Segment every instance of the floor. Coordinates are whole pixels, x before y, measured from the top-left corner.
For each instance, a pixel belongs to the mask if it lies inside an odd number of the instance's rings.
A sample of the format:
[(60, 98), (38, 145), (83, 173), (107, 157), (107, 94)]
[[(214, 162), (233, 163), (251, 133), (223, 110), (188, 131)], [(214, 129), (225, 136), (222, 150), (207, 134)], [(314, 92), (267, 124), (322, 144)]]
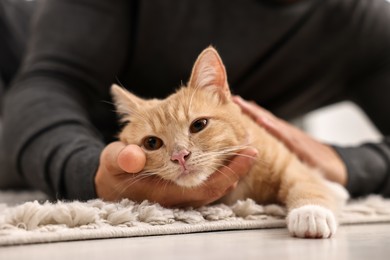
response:
[(291, 260), (300, 259), (332, 259), (343, 260), (347, 259), (360, 260), (374, 260), (389, 259), (390, 251), (390, 223), (381, 224), (341, 226), (335, 238), (322, 240), (316, 239), (312, 240), (291, 238), (285, 229), (234, 231), (202, 233), (179, 235), (159, 236), (85, 241), (6, 247), (0, 248), (0, 258), (9, 260), (18, 259), (60, 260), (77, 259), (157, 259), (161, 260), (168, 259), (268, 259), (286, 259)]

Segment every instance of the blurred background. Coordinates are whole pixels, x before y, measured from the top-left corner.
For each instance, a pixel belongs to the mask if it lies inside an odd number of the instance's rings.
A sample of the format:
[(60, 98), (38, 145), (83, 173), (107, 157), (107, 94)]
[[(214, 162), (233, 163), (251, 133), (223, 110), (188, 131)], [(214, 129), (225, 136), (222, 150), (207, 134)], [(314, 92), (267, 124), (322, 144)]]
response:
[(351, 102), (342, 102), (314, 111), (302, 118), (300, 125), (309, 133), (313, 136), (323, 141), (339, 145), (354, 145), (366, 142), (379, 141), (382, 136), (368, 118), (361, 110), (358, 106)]
[[(381, 135), (361, 110), (356, 105), (351, 102), (342, 102), (337, 104), (317, 110), (298, 120), (298, 125), (313, 136), (323, 141), (340, 145), (355, 145), (364, 142), (377, 141), (381, 139)], [(13, 18), (18, 17), (18, 13), (29, 14), (34, 5), (27, 4), (14, 7), (6, 5), (7, 3), (14, 2), (29, 2), (31, 3), (35, 0), (3, 0), (4, 7), (10, 7), (7, 9), (2, 9), (0, 4), (0, 19), (7, 15), (11, 22)], [(13, 28), (13, 31), (16, 35), (17, 38), (28, 33), (21, 28)], [(2, 77), (0, 77), (0, 116), (1, 114), (1, 102), (3, 95)], [(20, 46), (13, 46), (14, 54), (21, 53)], [(0, 57), (6, 54), (1, 52), (1, 48), (0, 47)], [(1, 132), (1, 116), (0, 118), (0, 134)], [(15, 27), (15, 24), (11, 23), (10, 26)], [(25, 22), (29, 21), (27, 18)], [(389, 2), (390, 0), (385, 0)], [(2, 46), (0, 41), (0, 46)]]

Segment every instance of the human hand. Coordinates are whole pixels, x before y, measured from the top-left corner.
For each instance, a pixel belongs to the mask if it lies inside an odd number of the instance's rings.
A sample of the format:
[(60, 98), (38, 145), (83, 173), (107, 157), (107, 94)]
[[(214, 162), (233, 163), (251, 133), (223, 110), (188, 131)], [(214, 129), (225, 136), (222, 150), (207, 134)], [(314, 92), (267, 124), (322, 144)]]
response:
[(270, 112), (259, 106), (255, 103), (246, 101), (238, 96), (233, 97), (234, 102), (240, 106), (243, 112), (249, 116), (258, 124), (267, 130), (268, 132), (281, 141), (304, 162), (313, 167), (317, 168), (322, 171), (322, 172), (328, 180), (333, 181), (345, 186), (347, 181), (347, 177), (346, 166), (334, 149), (330, 146), (320, 142), (294, 126), (283, 120), (277, 117)]
[(172, 182), (163, 180), (158, 177), (140, 177), (136, 174), (141, 171), (145, 165), (146, 159), (145, 155), (141, 148), (135, 145), (126, 145), (120, 142), (114, 142), (105, 147), (101, 154), (100, 163), (95, 179), (96, 192), (99, 198), (110, 201), (115, 201), (126, 198), (136, 201), (148, 200), (167, 207), (185, 207), (189, 206), (198, 207), (214, 202), (222, 197), (230, 191), (235, 188), (240, 178), (244, 177), (249, 171), (256, 157), (257, 151), (253, 149), (248, 149), (241, 151), (239, 155), (233, 158), (229, 164), (221, 168), (209, 177), (202, 186), (191, 188), (184, 188)]

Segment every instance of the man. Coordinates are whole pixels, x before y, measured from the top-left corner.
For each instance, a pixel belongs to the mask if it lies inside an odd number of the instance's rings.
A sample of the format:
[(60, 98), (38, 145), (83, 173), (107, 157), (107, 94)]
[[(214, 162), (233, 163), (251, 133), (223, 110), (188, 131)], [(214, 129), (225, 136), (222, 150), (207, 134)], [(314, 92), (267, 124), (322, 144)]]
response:
[[(165, 192), (152, 178), (133, 185), (122, 193), (117, 188), (125, 178), (132, 178), (144, 165), (143, 151), (137, 146), (127, 146), (113, 140), (118, 128), (113, 107), (105, 101), (110, 101), (109, 86), (118, 81), (135, 93), (144, 97), (164, 97), (189, 77), (191, 66), (199, 52), (210, 44), (216, 46), (225, 62), (231, 87), (235, 93), (254, 100), (280, 117), (289, 119), (330, 103), (346, 99), (353, 100), (364, 109), (385, 136), (390, 132), (388, 97), (390, 93), (390, 5), (385, 0), (236, 1), (174, 1), (82, 0), (76, 1), (52, 0), (42, 1), (33, 20), (31, 35), (19, 73), (7, 91), (4, 107), (3, 151), (6, 151), (1, 175), (16, 176), (25, 184), (40, 189), (53, 196), (74, 199), (86, 199), (97, 197), (113, 200), (125, 197), (137, 200), (150, 199), (168, 206), (206, 204), (217, 199), (234, 187), (235, 183), (250, 169), (250, 161), (243, 156), (235, 158), (230, 166), (235, 172), (228, 181), (220, 174), (214, 174), (210, 181), (209, 189), (187, 190), (184, 194), (171, 184)], [(328, 146), (311, 139), (315, 145), (299, 145), (308, 140), (303, 133), (296, 134), (287, 124), (286, 129), (301, 141), (295, 146), (278, 127), (265, 127), (289, 146), (306, 162), (322, 169), (329, 178), (344, 184), (353, 196), (377, 193), (390, 197), (390, 147), (386, 137), (382, 143), (345, 148)], [(238, 100), (244, 111), (254, 116), (260, 111)], [(248, 149), (243, 154), (252, 155), (257, 151)], [(268, 114), (272, 122), (279, 122), (278, 118)], [(315, 146), (322, 151), (311, 151)]]

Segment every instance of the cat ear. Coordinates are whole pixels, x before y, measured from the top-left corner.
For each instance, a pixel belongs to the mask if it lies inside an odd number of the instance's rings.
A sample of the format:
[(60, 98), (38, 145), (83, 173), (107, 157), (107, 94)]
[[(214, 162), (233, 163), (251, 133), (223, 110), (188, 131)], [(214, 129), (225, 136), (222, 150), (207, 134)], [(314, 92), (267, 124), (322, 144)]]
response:
[(111, 87), (111, 94), (112, 96), (118, 113), (122, 115), (130, 115), (141, 108), (144, 101), (140, 98), (131, 93), (125, 89), (115, 84), (114, 83)]
[(193, 67), (193, 68), (189, 83), (189, 86), (193, 88), (206, 88), (209, 90), (217, 93), (223, 101), (230, 100), (231, 95), (227, 81), (227, 76), (225, 68), (223, 63), (217, 51), (212, 47), (208, 47), (199, 55)]

